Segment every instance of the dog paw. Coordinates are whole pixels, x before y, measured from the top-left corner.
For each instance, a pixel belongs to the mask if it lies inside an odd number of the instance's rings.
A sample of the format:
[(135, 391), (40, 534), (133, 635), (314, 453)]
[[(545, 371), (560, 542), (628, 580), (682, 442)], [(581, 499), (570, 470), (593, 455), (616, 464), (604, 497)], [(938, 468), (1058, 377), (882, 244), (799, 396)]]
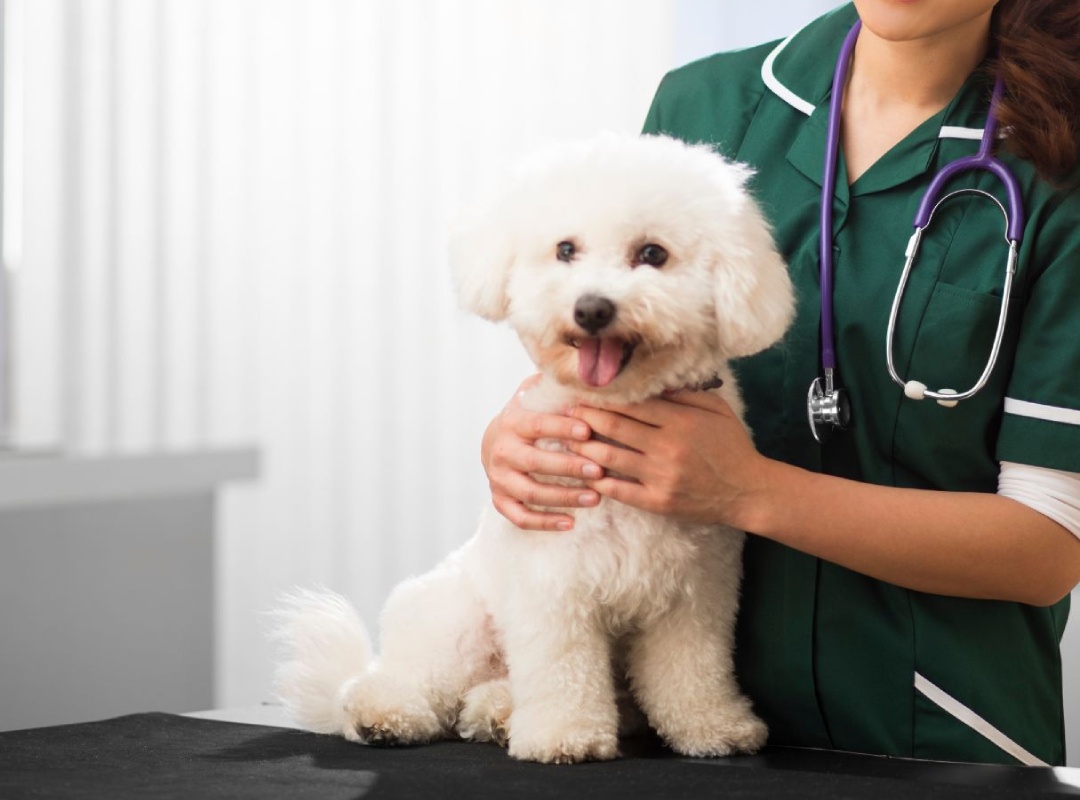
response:
[(590, 734), (576, 731), (557, 737), (541, 737), (525, 736), (512, 730), (509, 745), (509, 755), (514, 759), (554, 764), (572, 764), (590, 761), (612, 760), (618, 756), (618, 740), (614, 732), (608, 732)]
[(427, 743), (439, 737), (441, 732), (436, 720), (434, 725), (428, 720), (400, 714), (390, 713), (370, 722), (370, 724), (358, 723), (354, 729), (357, 735), (357, 741), (364, 744), (381, 747), (403, 746)]
[(343, 703), (348, 720), (343, 731), (345, 738), (363, 744), (386, 747), (424, 744), (443, 737), (443, 725), (427, 700), (418, 694), (372, 677), (357, 681), (350, 689)]
[(661, 736), (673, 750), (683, 755), (694, 757), (724, 757), (737, 754), (752, 754), (764, 745), (768, 736), (767, 725), (747, 709), (743, 712), (726, 715), (707, 724), (691, 726), (679, 731), (661, 730)]
[(493, 742), (503, 747), (507, 746), (509, 738), (509, 718), (513, 708), (508, 681), (504, 679), (491, 681), (472, 687), (464, 696), (456, 727), (457, 732), (462, 738), (480, 742)]

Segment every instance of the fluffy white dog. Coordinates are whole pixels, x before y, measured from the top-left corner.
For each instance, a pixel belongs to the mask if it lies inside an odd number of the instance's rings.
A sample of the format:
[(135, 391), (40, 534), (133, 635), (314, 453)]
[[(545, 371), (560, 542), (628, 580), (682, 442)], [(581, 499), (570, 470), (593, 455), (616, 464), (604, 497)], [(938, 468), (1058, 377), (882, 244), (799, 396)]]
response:
[[(653, 728), (677, 752), (698, 757), (758, 750), (768, 733), (735, 683), (732, 652), (744, 533), (724, 527), (680, 522), (604, 499), (597, 507), (571, 510), (576, 527), (566, 534), (521, 531), (489, 508), (473, 538), (426, 575), (406, 580), (395, 589), (381, 616), (381, 656), (373, 661), (364, 627), (344, 599), (325, 593), (299, 593), (279, 612), (279, 635), (289, 654), (278, 673), (280, 694), (302, 725), (369, 744), (417, 744), (452, 736), (506, 743), (513, 758), (561, 763), (614, 758), (618, 751), (620, 688), (626, 688)], [(451, 253), (462, 306), (490, 320), (509, 320), (543, 376), (521, 401), (527, 408), (551, 412), (575, 403), (637, 402), (673, 389), (723, 382), (717, 390), (741, 415), (741, 403), (727, 360), (759, 351), (779, 341), (792, 317), (792, 289), (766, 223), (744, 187), (749, 172), (703, 146), (690, 146), (669, 138), (608, 136), (544, 153), (523, 167), (500, 195), (457, 236)]]

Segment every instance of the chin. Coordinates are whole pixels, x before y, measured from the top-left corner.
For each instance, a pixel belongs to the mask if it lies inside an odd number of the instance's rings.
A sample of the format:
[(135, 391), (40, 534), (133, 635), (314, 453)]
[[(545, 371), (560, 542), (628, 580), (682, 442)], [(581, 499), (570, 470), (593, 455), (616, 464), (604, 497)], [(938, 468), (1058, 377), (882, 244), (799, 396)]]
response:
[(878, 38), (891, 43), (927, 42), (953, 36), (972, 37), (988, 40), (990, 28), (990, 16), (998, 0), (954, 0), (948, 3), (937, 0), (858, 0), (854, 3), (865, 28)]

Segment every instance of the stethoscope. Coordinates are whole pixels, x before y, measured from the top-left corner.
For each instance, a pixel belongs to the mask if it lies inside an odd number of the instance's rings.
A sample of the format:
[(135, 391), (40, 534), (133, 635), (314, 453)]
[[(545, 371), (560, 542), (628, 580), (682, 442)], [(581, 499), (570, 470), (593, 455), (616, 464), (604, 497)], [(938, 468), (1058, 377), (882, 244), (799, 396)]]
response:
[[(920, 202), (914, 221), (914, 231), (905, 249), (905, 263), (891, 307), (886, 334), (886, 362), (890, 378), (913, 400), (929, 398), (948, 408), (973, 396), (987, 383), (997, 361), (1005, 327), (1019, 243), (1023, 233), (1024, 217), (1019, 187), (1014, 176), (991, 152), (996, 132), (995, 114), (1003, 88), (999, 77), (993, 91), (989, 112), (977, 154), (958, 159), (948, 164), (935, 175)], [(972, 387), (961, 393), (946, 387), (932, 392), (920, 381), (902, 379), (895, 368), (893, 342), (898, 312), (923, 234), (937, 209), (944, 202), (961, 194), (976, 194), (992, 200), (1004, 216), (1005, 238), (1009, 248), (999, 317), (989, 356), (982, 373)], [(862, 22), (857, 20), (842, 44), (833, 77), (823, 175), (820, 216), (821, 358), (823, 376), (816, 377), (808, 390), (807, 407), (809, 424), (815, 440), (824, 443), (835, 430), (848, 427), (851, 421), (851, 404), (846, 392), (837, 386), (833, 321), (832, 202), (835, 188), (842, 96), (851, 57)], [(944, 184), (957, 173), (969, 170), (982, 170), (994, 173), (1006, 187), (1009, 211), (992, 195), (980, 189), (962, 188), (936, 199)]]

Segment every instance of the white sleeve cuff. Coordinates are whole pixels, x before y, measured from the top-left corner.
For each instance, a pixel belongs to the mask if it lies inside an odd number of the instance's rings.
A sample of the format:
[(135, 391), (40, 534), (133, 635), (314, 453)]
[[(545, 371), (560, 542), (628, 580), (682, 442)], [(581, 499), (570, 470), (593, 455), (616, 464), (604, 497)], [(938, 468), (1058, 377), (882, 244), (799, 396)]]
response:
[(999, 465), (998, 494), (1021, 503), (1041, 513), (1064, 527), (1074, 535), (1080, 538), (1080, 473), (1045, 468), (1004, 461)]

